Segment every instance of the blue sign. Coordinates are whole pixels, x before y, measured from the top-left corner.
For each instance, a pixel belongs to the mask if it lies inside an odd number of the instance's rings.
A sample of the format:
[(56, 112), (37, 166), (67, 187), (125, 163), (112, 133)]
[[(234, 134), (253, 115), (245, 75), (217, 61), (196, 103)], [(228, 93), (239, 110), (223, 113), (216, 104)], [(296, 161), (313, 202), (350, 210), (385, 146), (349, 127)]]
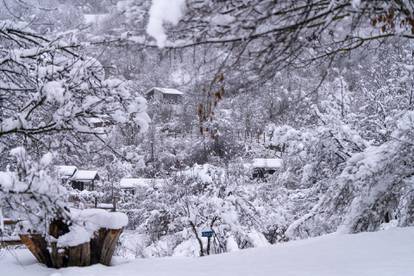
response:
[(209, 230), (203, 230), (201, 234), (202, 234), (202, 238), (203, 237), (211, 238), (214, 234), (214, 231), (211, 229), (207, 229)]

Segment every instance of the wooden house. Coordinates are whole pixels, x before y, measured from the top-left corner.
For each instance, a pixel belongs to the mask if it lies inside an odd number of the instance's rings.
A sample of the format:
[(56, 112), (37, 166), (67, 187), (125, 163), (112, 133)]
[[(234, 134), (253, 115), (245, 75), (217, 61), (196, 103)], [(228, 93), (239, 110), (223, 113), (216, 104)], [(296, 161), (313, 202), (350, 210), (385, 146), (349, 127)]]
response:
[(282, 159), (278, 158), (255, 158), (254, 160), (253, 158), (252, 166), (253, 172), (252, 174), (253, 178), (265, 178), (266, 175), (273, 174), (277, 171), (276, 170), (281, 168), (283, 163), (282, 164)]
[(184, 97), (184, 93), (178, 90), (173, 88), (169, 88), (153, 87), (145, 93), (145, 98), (150, 102), (158, 102), (166, 104), (181, 104), (183, 101)]
[(86, 190), (90, 191), (94, 191), (95, 189), (96, 182), (100, 180), (100, 178), (97, 171), (95, 170), (77, 170), (74, 174), (70, 179), (70, 183), (72, 187), (72, 188), (76, 189), (80, 191)]

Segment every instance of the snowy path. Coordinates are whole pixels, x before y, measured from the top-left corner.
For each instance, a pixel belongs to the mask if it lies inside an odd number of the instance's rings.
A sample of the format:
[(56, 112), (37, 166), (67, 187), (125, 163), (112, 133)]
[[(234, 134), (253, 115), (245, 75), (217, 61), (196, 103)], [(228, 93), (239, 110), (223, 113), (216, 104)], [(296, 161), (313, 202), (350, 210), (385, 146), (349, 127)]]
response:
[(179, 258), (141, 259), (127, 263), (119, 263), (112, 267), (106, 267), (99, 265), (86, 268), (70, 268), (59, 270), (48, 269), (38, 265), (26, 250), (18, 250), (13, 252), (18, 258), (12, 257), (10, 253), (0, 253), (0, 275), (11, 276), (20, 275), (41, 276), (45, 275), (62, 276), (66, 275), (85, 276), (188, 276), (227, 276), (231, 275), (244, 276), (274, 275), (279, 276), (335, 276), (339, 275), (348, 276), (414, 276), (414, 227), (388, 230), (374, 233), (365, 233), (354, 235), (331, 235), (302, 241), (298, 241), (270, 247), (246, 250), (232, 253), (202, 258)]

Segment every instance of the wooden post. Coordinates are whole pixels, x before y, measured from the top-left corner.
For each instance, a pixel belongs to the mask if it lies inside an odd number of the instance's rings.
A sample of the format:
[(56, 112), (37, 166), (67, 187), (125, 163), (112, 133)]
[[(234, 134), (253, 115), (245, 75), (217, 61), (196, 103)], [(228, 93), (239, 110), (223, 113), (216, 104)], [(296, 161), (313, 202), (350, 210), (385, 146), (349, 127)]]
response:
[(211, 239), (211, 237), (208, 237), (207, 244), (206, 252), (208, 256), (209, 254), (210, 256)]

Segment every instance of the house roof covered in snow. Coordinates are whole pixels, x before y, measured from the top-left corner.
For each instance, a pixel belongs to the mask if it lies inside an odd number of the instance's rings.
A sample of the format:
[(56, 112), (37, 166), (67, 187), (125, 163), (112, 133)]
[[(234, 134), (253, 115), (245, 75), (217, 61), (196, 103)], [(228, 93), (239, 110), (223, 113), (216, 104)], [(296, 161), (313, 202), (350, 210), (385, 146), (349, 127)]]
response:
[(120, 181), (120, 188), (123, 189), (132, 189), (140, 187), (148, 187), (152, 185), (156, 185), (165, 183), (166, 180), (165, 179), (145, 178), (122, 178)]
[(278, 158), (257, 158), (253, 159), (253, 167), (256, 168), (278, 168), (282, 167), (282, 159)]
[(97, 179), (99, 179), (98, 172), (94, 170), (77, 170), (74, 175), (73, 174), (72, 180), (79, 181), (91, 181)]
[(76, 166), (60, 165), (58, 166), (56, 166), (57, 173), (58, 173), (60, 177), (64, 178), (68, 178), (73, 176), (77, 169), (77, 167)]
[(158, 87), (154, 87), (152, 88), (146, 92), (147, 94), (154, 90), (156, 90), (162, 93), (162, 94), (177, 95), (184, 95), (184, 93), (176, 89), (172, 88), (164, 88)]

